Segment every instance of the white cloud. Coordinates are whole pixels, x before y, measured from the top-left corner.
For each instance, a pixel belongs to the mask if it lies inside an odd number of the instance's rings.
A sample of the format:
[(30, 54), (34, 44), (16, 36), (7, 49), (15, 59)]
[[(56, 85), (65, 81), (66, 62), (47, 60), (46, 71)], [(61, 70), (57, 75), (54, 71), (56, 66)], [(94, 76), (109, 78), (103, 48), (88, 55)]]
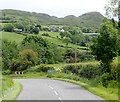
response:
[(107, 3), (108, 0), (1, 0), (0, 3), (0, 9), (15, 9), (29, 11), (43, 13), (47, 13), (51, 15), (62, 17), (63, 17), (70, 14), (78, 16), (84, 13), (93, 11), (97, 11), (102, 13), (103, 15), (104, 13), (104, 7)]

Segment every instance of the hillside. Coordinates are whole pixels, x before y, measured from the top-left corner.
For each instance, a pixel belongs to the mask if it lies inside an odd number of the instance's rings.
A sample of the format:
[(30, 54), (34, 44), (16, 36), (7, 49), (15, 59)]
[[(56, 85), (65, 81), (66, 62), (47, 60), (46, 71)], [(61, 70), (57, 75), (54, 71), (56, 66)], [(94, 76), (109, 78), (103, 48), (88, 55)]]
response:
[(67, 25), (76, 26), (76, 25), (81, 27), (96, 28), (94, 29), (99, 28), (99, 26), (102, 22), (103, 15), (98, 12), (90, 12), (82, 15), (78, 17), (77, 17), (73, 15), (69, 15), (63, 18), (59, 18), (54, 16), (51, 16), (47, 14), (41, 13), (29, 12), (17, 10), (8, 9), (4, 9), (3, 11), (2, 9), (3, 19), (5, 15), (7, 17), (9, 18), (7, 19), (18, 20), (24, 20), (28, 22), (37, 23), (39, 23), (43, 25)]

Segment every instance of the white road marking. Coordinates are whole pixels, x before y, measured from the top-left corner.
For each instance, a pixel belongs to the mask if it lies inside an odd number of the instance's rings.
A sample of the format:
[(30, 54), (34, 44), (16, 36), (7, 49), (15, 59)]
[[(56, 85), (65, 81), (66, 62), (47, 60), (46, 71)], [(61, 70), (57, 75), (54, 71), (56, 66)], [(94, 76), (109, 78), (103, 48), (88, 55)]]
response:
[[(58, 96), (58, 94), (54, 89), (53, 87), (49, 85), (49, 89), (50, 88), (55, 91), (53, 92)], [(62, 97), (58, 97), (60, 101), (63, 102), (61, 98)]]
[(61, 97), (59, 97), (59, 101), (60, 99), (62, 101)]
[(49, 86), (52, 90), (53, 90), (53, 87)]
[(53, 92), (57, 95), (59, 94), (55, 91)]

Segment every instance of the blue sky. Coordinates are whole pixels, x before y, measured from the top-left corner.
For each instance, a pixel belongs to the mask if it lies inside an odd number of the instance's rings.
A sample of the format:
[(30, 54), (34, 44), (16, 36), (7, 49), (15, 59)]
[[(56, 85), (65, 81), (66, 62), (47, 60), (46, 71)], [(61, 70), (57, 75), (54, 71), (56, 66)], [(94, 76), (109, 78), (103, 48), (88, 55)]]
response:
[(104, 8), (107, 4), (108, 0), (0, 0), (0, 9), (14, 9), (28, 11), (40, 13), (46, 13), (52, 16), (63, 17), (67, 16), (68, 15), (72, 15), (79, 16), (85, 13), (95, 11), (102, 13), (104, 16), (105, 12)]

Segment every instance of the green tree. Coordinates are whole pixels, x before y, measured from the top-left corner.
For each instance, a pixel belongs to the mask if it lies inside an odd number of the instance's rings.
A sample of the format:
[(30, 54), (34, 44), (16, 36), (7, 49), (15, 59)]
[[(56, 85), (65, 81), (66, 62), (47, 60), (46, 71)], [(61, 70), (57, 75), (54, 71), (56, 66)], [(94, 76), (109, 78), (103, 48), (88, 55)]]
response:
[(106, 15), (111, 18), (112, 17), (118, 17), (119, 11), (120, 13), (120, 9), (119, 6), (120, 6), (119, 2), (120, 4), (119, 0), (109, 0), (108, 5), (105, 7), (106, 11)]
[(31, 49), (26, 49), (24, 50), (19, 52), (16, 58), (12, 59), (12, 71), (18, 71), (16, 70), (22, 71), (20, 70), (25, 70), (30, 67), (33, 66), (35, 66), (37, 64), (38, 58), (38, 54)]
[(118, 27), (120, 31), (120, 1), (118, 0), (109, 0), (109, 2), (107, 6), (105, 7), (106, 11), (106, 15), (110, 18), (114, 17), (118, 17)]
[[(106, 11), (106, 15), (110, 18), (112, 18), (113, 24), (118, 30), (117, 41), (117, 48), (119, 56), (120, 54), (120, 32), (119, 34), (120, 30), (120, 1), (118, 0), (109, 0), (109, 2), (107, 6), (105, 7)], [(117, 21), (118, 25), (116, 26), (115, 22), (116, 23), (113, 18), (111, 17), (118, 17), (118, 23)]]
[(15, 28), (20, 29), (22, 29), (23, 32), (25, 29), (24, 25), (21, 23), (16, 23), (15, 26)]
[(66, 47), (67, 47), (69, 43), (69, 42), (72, 40), (68, 37), (67, 37), (62, 40), (66, 43)]
[(10, 42), (6, 40), (3, 40), (2, 43), (2, 59), (3, 65), (2, 63), (3, 70), (9, 69), (10, 71), (11, 69), (12, 59), (17, 56), (17, 55), (19, 51), (18, 45), (14, 42)]
[(117, 54), (117, 50), (116, 48), (117, 44), (116, 46), (117, 42), (116, 44), (117, 40), (116, 37), (117, 33), (117, 29), (115, 28), (114, 27), (111, 22), (108, 22), (104, 23), (101, 27), (100, 32), (100, 36), (99, 34), (97, 38), (96, 38), (91, 46), (92, 54), (95, 55), (95, 56), (98, 61), (100, 61), (100, 62), (102, 66), (102, 70), (103, 74), (105, 72), (110, 72), (110, 66), (113, 59)]
[(43, 39), (42, 37), (38, 36), (27, 36), (23, 39), (21, 47), (23, 48), (21, 49), (32, 49), (36, 52), (38, 53), (38, 64), (45, 63), (56, 63), (58, 61), (60, 61), (54, 58), (57, 57), (59, 54), (62, 55), (58, 52), (60, 52), (54, 44), (52, 44), (49, 42)]
[(12, 32), (14, 29), (14, 25), (12, 24), (6, 24), (3, 29), (4, 29), (4, 31), (8, 32)]
[(35, 34), (39, 34), (40, 29), (38, 28), (40, 27), (37, 27), (33, 28), (32, 32)]
[(71, 30), (70, 33), (71, 33), (70, 38), (72, 43), (77, 44), (79, 44), (85, 40), (84, 36), (81, 31), (75, 30)]

